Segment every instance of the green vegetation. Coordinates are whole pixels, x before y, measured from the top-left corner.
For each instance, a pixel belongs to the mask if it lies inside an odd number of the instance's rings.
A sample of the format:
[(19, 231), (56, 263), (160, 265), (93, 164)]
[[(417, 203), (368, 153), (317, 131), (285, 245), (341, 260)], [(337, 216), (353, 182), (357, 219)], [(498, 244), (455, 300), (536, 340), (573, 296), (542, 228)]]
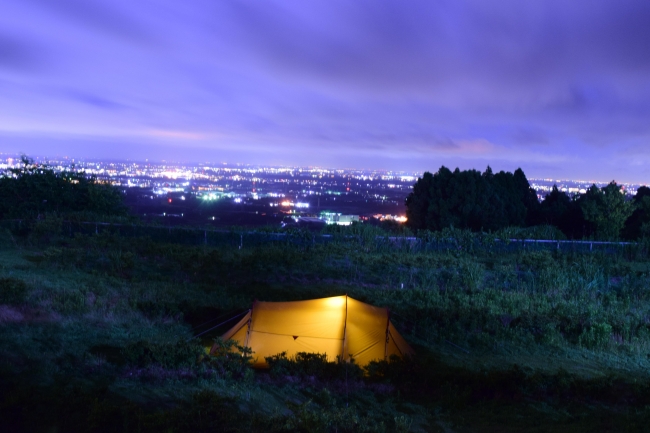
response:
[(19, 218), (43, 218), (47, 215), (54, 216), (81, 214), (85, 218), (101, 216), (116, 215), (125, 216), (127, 211), (119, 191), (111, 185), (99, 182), (96, 177), (72, 171), (66, 171), (58, 172), (48, 165), (34, 163), (32, 159), (22, 156), (22, 167), (9, 170), (8, 176), (0, 176), (0, 218), (4, 219)]
[(633, 212), (626, 222), (624, 233), (625, 238), (630, 239), (635, 239), (647, 237), (650, 235), (650, 188), (644, 186), (639, 188), (633, 200)]
[(427, 172), (414, 185), (413, 191), (406, 199), (408, 226), (415, 230), (431, 230), (436, 231), (452, 227), (477, 231), (497, 231), (509, 227), (527, 227), (543, 224), (556, 226), (569, 239), (595, 239), (607, 241), (617, 240), (622, 236), (630, 240), (637, 240), (649, 233), (650, 223), (650, 189), (642, 187), (633, 200), (628, 201), (615, 181), (601, 188), (593, 184), (585, 193), (571, 197), (555, 188), (538, 204), (535, 191), (531, 189), (523, 171), (519, 168), (513, 173), (502, 171), (494, 175), (489, 166), (483, 174), (475, 170), (461, 171), (457, 169), (453, 172), (443, 166), (434, 174)]
[[(540, 206), (533, 202), (523, 173), (443, 173), (445, 180), (425, 175), (426, 181), (441, 192), (492, 189), (488, 202), (475, 193), (469, 206), (440, 202), (435, 206), (411, 198), (412, 209), (438, 209), (422, 217), (426, 226), (440, 231), (417, 230), (417, 240), (405, 226), (326, 227), (320, 234), (293, 228), (278, 235), (273, 228), (211, 232), (194, 228), (146, 227), (126, 216), (118, 190), (69, 173), (59, 174), (25, 160), (24, 168), (0, 180), (0, 194), (4, 201), (17, 199), (16, 206), (2, 204), (3, 225), (0, 229), (0, 420), (5, 431), (158, 432), (263, 432), (387, 432), (426, 431), (439, 432), (646, 431), (650, 416), (650, 243), (645, 241), (650, 225), (650, 189), (642, 189), (632, 202), (626, 202), (613, 184), (601, 189), (594, 187), (575, 201), (554, 190)], [(391, 308), (391, 320), (417, 351), (415, 358), (380, 360), (367, 366), (328, 362), (324, 354), (300, 353), (290, 360), (283, 352), (267, 358), (269, 371), (254, 371), (249, 364), (254, 352), (218, 338), (255, 300), (288, 301), (346, 294), (364, 302)], [(580, 246), (558, 242), (580, 230), (605, 238), (616, 238), (619, 231), (643, 240), (631, 245)], [(98, 215), (107, 223), (85, 224), (84, 217)], [(511, 239), (553, 239), (553, 243), (525, 243)], [(574, 225), (579, 212), (582, 229)]]
[(631, 203), (625, 200), (624, 196), (621, 192), (619, 187), (613, 182), (601, 189), (593, 185), (582, 195), (577, 200), (586, 221), (593, 224), (596, 237), (600, 239), (612, 240), (616, 240), (624, 226), (626, 221), (631, 215), (634, 209)]
[(406, 201), (408, 222), (413, 229), (425, 229), (435, 231), (450, 227), (475, 230), (496, 230), (510, 226), (523, 226), (531, 215), (536, 211), (538, 204), (535, 191), (531, 189), (521, 168), (514, 173), (504, 172), (493, 174), (490, 167), (482, 174), (475, 170), (460, 171), (458, 168), (453, 172), (443, 166), (435, 175), (427, 172), (418, 180)]
[[(19, 431), (397, 431), (644, 431), (650, 418), (648, 368), (650, 364), (650, 261), (645, 244), (610, 251), (590, 252), (513, 248), (502, 240), (518, 234), (511, 230), (492, 235), (456, 230), (422, 233), (424, 248), (363, 224), (329, 231), (334, 236), (326, 243), (315, 242), (314, 234), (293, 230), (284, 237), (233, 245), (185, 245), (172, 233), (174, 242), (108, 229), (98, 234), (69, 231), (49, 220), (0, 233), (0, 418)], [(417, 351), (415, 359), (376, 362), (363, 369), (355, 365), (326, 363), (321, 354), (302, 354), (291, 360), (280, 354), (270, 360), (270, 371), (252, 371), (246, 362), (253, 354), (224, 341), (212, 357), (204, 351), (230, 324), (220, 326), (197, 339), (191, 337), (249, 308), (253, 300), (284, 301), (346, 294), (365, 302), (391, 308), (391, 319)], [(245, 234), (234, 230), (227, 235), (238, 240)]]

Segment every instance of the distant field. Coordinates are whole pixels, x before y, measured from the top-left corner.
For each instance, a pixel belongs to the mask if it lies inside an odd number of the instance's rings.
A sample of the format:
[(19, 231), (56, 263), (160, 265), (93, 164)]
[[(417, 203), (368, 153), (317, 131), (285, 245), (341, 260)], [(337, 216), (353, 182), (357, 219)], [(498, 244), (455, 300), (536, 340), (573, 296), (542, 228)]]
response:
[[(650, 262), (645, 245), (599, 251), (530, 250), (496, 246), (494, 238), (452, 230), (435, 236), (455, 244), (454, 248), (413, 248), (410, 242), (386, 241), (388, 234), (376, 228), (353, 227), (330, 233), (334, 238), (325, 243), (314, 242), (314, 233), (293, 230), (284, 237), (241, 244), (242, 233), (234, 229), (227, 234), (238, 242), (184, 244), (150, 236), (146, 231), (129, 235), (111, 230), (74, 234), (60, 221), (50, 220), (25, 229), (2, 229), (0, 237), (0, 415), (9, 431), (334, 431), (438, 431), (451, 432), (494, 431), (644, 431), (650, 420), (648, 369), (650, 365)], [(354, 366), (325, 364), (318, 356), (278, 363), (268, 372), (253, 371), (238, 357), (207, 358), (203, 351), (229, 324), (214, 329), (195, 340), (191, 337), (248, 308), (253, 300), (286, 301), (347, 294), (361, 301), (390, 308), (392, 321), (418, 352), (414, 360), (376, 363), (363, 372)]]

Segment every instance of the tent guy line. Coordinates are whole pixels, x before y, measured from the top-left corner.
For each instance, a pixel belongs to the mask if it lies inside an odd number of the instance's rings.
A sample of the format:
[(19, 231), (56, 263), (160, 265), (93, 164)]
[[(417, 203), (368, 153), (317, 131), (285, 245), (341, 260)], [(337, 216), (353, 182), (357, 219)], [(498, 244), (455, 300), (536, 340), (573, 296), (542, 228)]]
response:
[[(235, 316), (204, 331), (188, 339), (187, 341), (189, 341), (202, 335), (206, 334), (206, 333), (215, 329), (229, 322), (246, 314), (250, 312), (251, 310), (249, 309)], [(208, 323), (210, 322), (205, 322)]]

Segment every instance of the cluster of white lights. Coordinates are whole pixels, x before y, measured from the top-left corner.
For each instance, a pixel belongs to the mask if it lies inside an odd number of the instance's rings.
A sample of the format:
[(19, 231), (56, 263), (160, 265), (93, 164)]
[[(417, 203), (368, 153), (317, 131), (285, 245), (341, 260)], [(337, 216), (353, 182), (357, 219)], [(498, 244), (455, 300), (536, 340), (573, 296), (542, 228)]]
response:
[[(296, 203), (289, 201), (286, 200), (282, 202), (281, 201), (280, 205), (284, 207), (288, 207), (305, 208), (309, 208), (309, 203), (297, 202)], [(276, 206), (279, 204), (274, 204)]]
[(157, 188), (153, 190), (153, 193), (157, 195), (165, 195), (169, 192), (183, 192), (185, 188), (179, 187), (160, 187), (162, 188)]

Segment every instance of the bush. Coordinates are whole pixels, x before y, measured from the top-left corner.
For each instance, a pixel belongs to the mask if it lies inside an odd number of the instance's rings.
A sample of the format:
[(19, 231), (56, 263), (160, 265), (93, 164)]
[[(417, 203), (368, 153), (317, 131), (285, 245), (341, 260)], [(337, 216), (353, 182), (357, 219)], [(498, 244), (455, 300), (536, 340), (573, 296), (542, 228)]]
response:
[(278, 377), (284, 376), (315, 377), (322, 380), (345, 379), (355, 379), (363, 377), (363, 371), (358, 365), (353, 362), (342, 362), (339, 358), (339, 362), (328, 362), (326, 354), (315, 353), (299, 352), (292, 358), (288, 358), (285, 351), (278, 354), (264, 358), (269, 365), (271, 374)]
[[(292, 415), (279, 417), (274, 424), (282, 427), (275, 431), (320, 432), (383, 432), (388, 431), (386, 424), (381, 418), (372, 413), (365, 416), (360, 415), (352, 407), (324, 409), (312, 404), (311, 399), (301, 404), (287, 404), (293, 413)], [(395, 416), (393, 420), (394, 428), (389, 431), (406, 432), (410, 427), (410, 419), (405, 416)]]
[(5, 228), (0, 228), (0, 249), (7, 248), (15, 247), (17, 246), (16, 241), (10, 230), (9, 230)]
[(242, 378), (248, 380), (252, 379), (253, 372), (250, 363), (252, 356), (252, 349), (238, 345), (236, 341), (232, 340), (224, 340), (217, 338), (210, 352), (210, 356), (203, 358), (206, 367), (216, 370), (221, 377), (232, 378)]
[(24, 302), (26, 298), (28, 288), (25, 282), (19, 279), (10, 277), (6, 278), (0, 278), (0, 303), (9, 304), (19, 304)]
[(125, 362), (129, 365), (141, 368), (157, 365), (167, 368), (182, 368), (195, 367), (201, 357), (204, 353), (204, 348), (195, 342), (187, 342), (182, 340), (174, 343), (154, 343), (146, 341), (140, 341), (127, 345), (122, 351)]
[(603, 348), (607, 346), (611, 338), (612, 330), (612, 326), (605, 322), (600, 322), (591, 325), (588, 329), (585, 329), (579, 338), (580, 345), (589, 348)]
[(92, 212), (103, 215), (126, 215), (127, 211), (120, 191), (112, 185), (99, 181), (96, 177), (70, 171), (57, 172), (50, 166), (36, 163), (27, 157), (22, 157), (22, 167), (9, 170), (10, 175), (0, 177), (0, 218), (34, 218), (43, 217), (47, 214), (58, 215), (74, 212)]

